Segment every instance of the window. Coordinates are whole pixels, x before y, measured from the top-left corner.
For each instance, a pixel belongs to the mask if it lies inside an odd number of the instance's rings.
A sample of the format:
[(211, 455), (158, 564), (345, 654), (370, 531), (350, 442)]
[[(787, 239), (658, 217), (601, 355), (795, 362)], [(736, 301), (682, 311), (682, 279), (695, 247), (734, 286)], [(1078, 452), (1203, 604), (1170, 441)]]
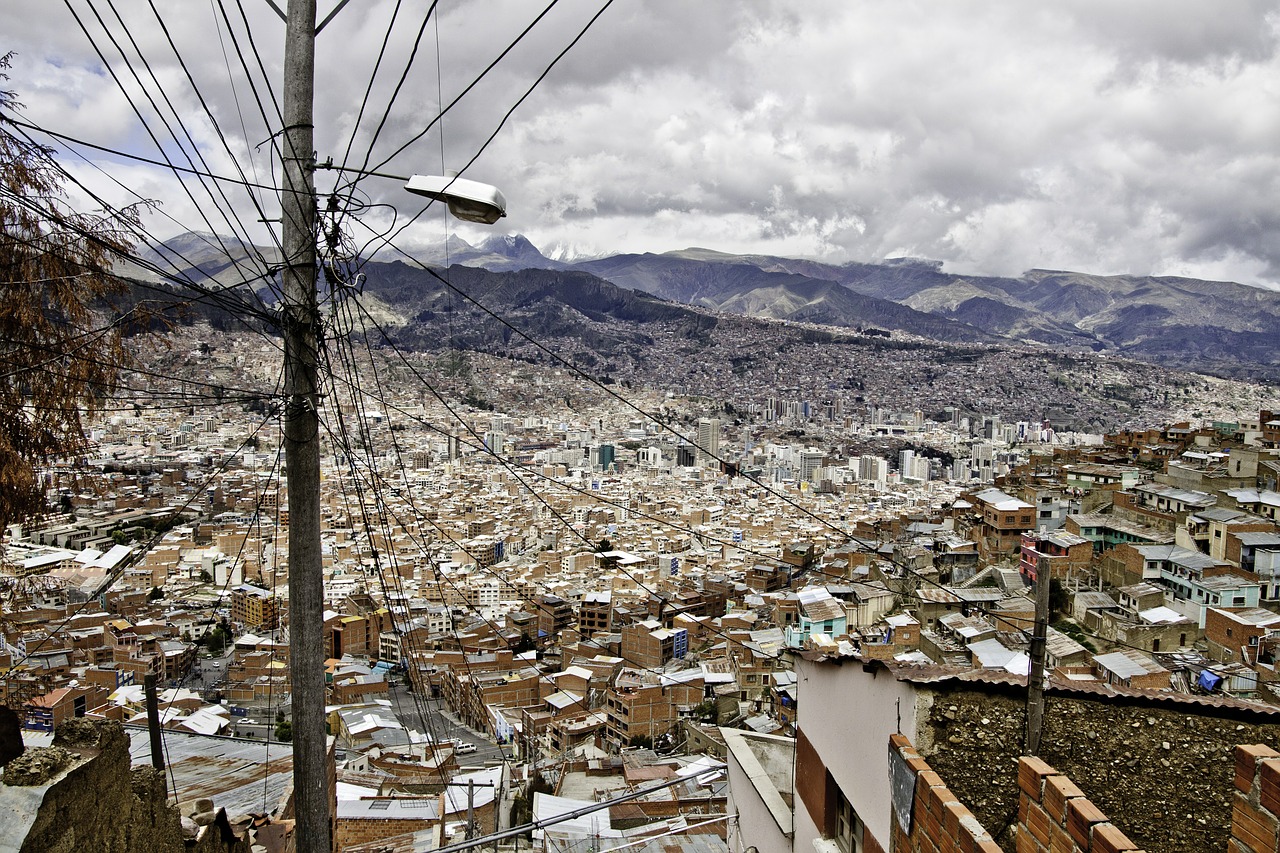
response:
[(863, 823), (857, 813), (845, 797), (842, 791), (836, 790), (836, 811), (835, 840), (842, 853), (862, 853), (864, 829)]

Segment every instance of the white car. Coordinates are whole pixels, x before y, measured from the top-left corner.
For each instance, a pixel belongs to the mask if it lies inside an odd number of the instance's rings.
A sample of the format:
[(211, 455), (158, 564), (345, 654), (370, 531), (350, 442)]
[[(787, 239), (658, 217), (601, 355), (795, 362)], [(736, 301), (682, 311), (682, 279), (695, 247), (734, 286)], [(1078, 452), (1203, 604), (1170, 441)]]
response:
[(462, 742), (457, 744), (455, 751), (459, 754), (468, 754), (476, 752), (478, 748), (476, 744), (468, 742)]

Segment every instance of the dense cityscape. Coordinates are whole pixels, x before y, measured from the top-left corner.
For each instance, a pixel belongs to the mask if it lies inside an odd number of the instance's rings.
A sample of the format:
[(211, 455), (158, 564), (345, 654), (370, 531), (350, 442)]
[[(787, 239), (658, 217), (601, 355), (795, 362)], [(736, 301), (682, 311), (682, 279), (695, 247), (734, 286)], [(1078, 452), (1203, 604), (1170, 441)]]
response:
[(1280, 14), (1273, 3), (953, 3), (292, 0), (224, 3), (6, 0), (0, 7), (0, 600), (0, 853), (1280, 853), (1280, 180)]
[[(1150, 779), (1175, 778), (1206, 755), (1171, 745), (1196, 719), (1228, 748), (1271, 739), (1280, 720), (1274, 657), (1280, 638), (1280, 420), (1263, 387), (1180, 374), (1144, 393), (1167, 406), (1104, 434), (1062, 429), (996, 408), (935, 407), (943, 422), (912, 408), (912, 364), (838, 364), (846, 376), (900, 371), (902, 396), (791, 396), (815, 378), (795, 358), (787, 388), (743, 387), (705, 396), (682, 375), (662, 384), (593, 384), (572, 371), (456, 351), (444, 354), (371, 353), (326, 394), (322, 490), (326, 681), (338, 850), (425, 849), (605, 802), (662, 779), (674, 783), (622, 806), (537, 832), (536, 844), (618, 846), (659, 834), (692, 846), (720, 845), (784, 801), (798, 830), (806, 760), (835, 773), (856, 754), (884, 766), (891, 733), (903, 756), (929, 744), (931, 765), (960, 767), (996, 745), (1017, 761), (1036, 618), (1035, 578), (1053, 578), (1043, 663), (1050, 694), (1044, 760), (1073, 778), (1094, 760), (1067, 745), (1099, 715), (1122, 712), (1156, 745), (1128, 759)], [(269, 337), (193, 326), (173, 331), (91, 426), (92, 451), (44, 470), (52, 513), (6, 532), (3, 579), (5, 692), (32, 746), (77, 717), (123, 722), (135, 763), (151, 760), (144, 679), (154, 676), (171, 784), (180, 806), (202, 821), (216, 808), (237, 832), (266, 838), (287, 812), (291, 758), (287, 513), (279, 412), (270, 400), (280, 352)], [(1203, 833), (1231, 834), (1231, 762), (1216, 755), (1173, 795), (1190, 822), (1151, 819), (1106, 788), (1089, 791), (1099, 808), (1148, 848), (1197, 850)], [(942, 777), (990, 830), (1012, 794), (988, 789), (1018, 766), (988, 759), (987, 773)], [(884, 698), (831, 677), (847, 659), (920, 696), (883, 730)], [(885, 771), (862, 827), (870, 844), (887, 842), (890, 792)], [(857, 706), (869, 722), (855, 733), (820, 722), (835, 708)], [(1094, 753), (1108, 756), (1115, 731), (1102, 727)], [(690, 361), (690, 374), (719, 374)]]

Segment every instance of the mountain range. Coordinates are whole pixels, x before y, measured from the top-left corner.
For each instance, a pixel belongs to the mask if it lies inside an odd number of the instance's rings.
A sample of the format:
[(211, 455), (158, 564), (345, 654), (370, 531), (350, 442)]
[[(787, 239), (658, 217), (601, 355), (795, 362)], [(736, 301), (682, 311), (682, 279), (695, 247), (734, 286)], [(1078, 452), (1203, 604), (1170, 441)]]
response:
[[(413, 332), (413, 318), (444, 317), (460, 308), (458, 292), (483, 291), (485, 307), (518, 310), (565, 334), (582, 318), (609, 318), (638, 327), (621, 336), (634, 342), (644, 339), (643, 325), (659, 319), (695, 333), (723, 314), (909, 335), (945, 343), (1028, 344), (1058, 352), (1102, 352), (1227, 377), (1280, 381), (1280, 293), (1239, 284), (1176, 277), (1112, 276), (1034, 269), (1018, 277), (967, 276), (943, 271), (939, 262), (907, 258), (875, 263), (832, 264), (770, 255), (735, 255), (697, 248), (659, 254), (623, 254), (569, 261), (549, 258), (521, 235), (493, 236), (475, 247), (454, 236), (446, 246), (419, 254), (418, 260), (437, 267), (448, 261), (452, 287), (426, 286), (423, 271), (402, 263), (365, 262), (365, 310), (382, 310), (404, 336), (426, 340), (439, 332)], [(224, 244), (205, 235), (184, 235), (150, 260), (181, 257), (191, 274), (225, 286), (246, 280), (245, 258), (229, 256)], [(492, 342), (502, 325), (482, 312), (472, 312), (474, 326), (451, 336), (457, 344)]]
[(944, 272), (940, 262), (907, 258), (871, 263), (832, 264), (770, 255), (737, 255), (696, 248), (658, 254), (622, 254), (570, 262), (545, 257), (522, 235), (492, 237), (477, 246), (454, 245), (451, 261), (496, 271), (539, 269), (581, 269), (615, 284), (712, 311), (856, 328), (877, 327), (947, 342), (1011, 340), (1068, 350), (1104, 351), (1174, 367), (1230, 377), (1280, 381), (1280, 292), (1227, 282), (1163, 276), (1103, 276), (1067, 271), (1033, 269), (1018, 277), (971, 276)]

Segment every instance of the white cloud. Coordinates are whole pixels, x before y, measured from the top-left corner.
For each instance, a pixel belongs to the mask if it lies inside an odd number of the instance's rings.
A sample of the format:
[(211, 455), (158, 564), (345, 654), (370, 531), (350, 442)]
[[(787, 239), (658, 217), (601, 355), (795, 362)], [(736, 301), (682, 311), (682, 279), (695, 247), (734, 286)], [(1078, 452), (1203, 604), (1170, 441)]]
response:
[[(1280, 282), (1280, 241), (1276, 240), (1280, 124), (1278, 18), (1269, 2), (1206, 4), (1192, 0), (1078, 1), (1047, 6), (910, 0), (702, 3), (650, 0), (614, 4), (519, 109), (467, 175), (501, 185), (511, 204), (506, 227), (542, 242), (631, 251), (660, 251), (691, 246), (869, 260), (900, 252), (944, 260), (950, 269), (995, 274), (1049, 266), (1104, 272), (1192, 273), (1256, 282)], [(19, 51), (11, 81), (42, 125), (104, 144), (156, 155), (127, 104), (67, 12), (30, 0), (7, 3), (0, 20)], [(443, 80), (436, 81), (436, 24), (427, 25), (414, 64), (374, 148), (373, 164), (423, 130), (439, 106), (462, 90), (532, 18), (536, 9), (518, 0), (471, 0), (447, 5), (439, 26)], [(171, 1), (159, 5), (179, 50), (239, 159), (254, 150), (259, 179), (268, 181), (267, 132), (224, 25), (203, 8)], [(566, 0), (443, 120), (444, 166), (457, 168), (474, 154), (509, 108), (599, 7), (598, 1)], [(318, 39), (316, 96), (317, 152), (341, 162), (394, 4), (384, 0), (347, 7)], [(139, 4), (126, 21), (218, 172), (232, 168), (149, 9)], [(405, 4), (353, 147), (353, 163), (360, 164), (416, 37), (426, 4)], [(263, 4), (246, 4), (256, 45), (278, 98), (283, 26)], [(438, 126), (383, 169), (398, 174), (442, 168)], [(195, 228), (206, 227), (170, 181), (130, 168), (129, 179), (167, 199), (172, 215)], [(371, 200), (417, 210), (393, 181), (370, 178), (360, 184)], [(232, 21), (269, 117), (275, 113), (238, 17)], [(434, 216), (411, 229), (416, 241), (441, 232)], [(327, 192), (336, 175), (321, 171), (317, 184)]]

